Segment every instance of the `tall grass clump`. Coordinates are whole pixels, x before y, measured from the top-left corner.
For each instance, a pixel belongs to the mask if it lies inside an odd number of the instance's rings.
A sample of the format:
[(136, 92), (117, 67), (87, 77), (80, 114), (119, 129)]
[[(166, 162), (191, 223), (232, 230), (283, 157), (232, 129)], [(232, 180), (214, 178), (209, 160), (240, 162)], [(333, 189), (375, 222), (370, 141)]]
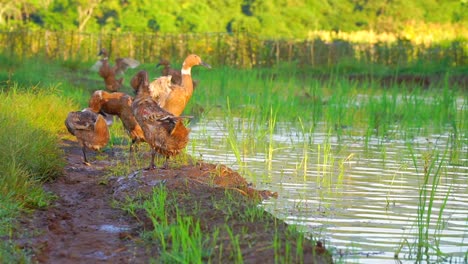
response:
[(201, 231), (199, 221), (190, 216), (183, 216), (177, 207), (175, 209), (175, 219), (171, 219), (168, 213), (168, 207), (167, 200), (168, 192), (164, 186), (154, 189), (152, 196), (144, 202), (143, 206), (153, 225), (153, 230), (146, 235), (154, 239), (160, 243), (161, 253), (161, 261), (165, 263), (201, 263), (204, 256), (204, 236)]
[[(305, 238), (304, 234), (295, 228), (287, 228), (258, 205), (258, 201), (251, 200), (242, 196), (238, 191), (229, 189), (223, 191), (216, 188), (209, 195), (212, 201), (208, 202), (203, 198), (198, 201), (199, 192), (186, 192), (180, 189), (168, 189), (163, 185), (156, 187), (148, 194), (138, 194), (133, 197), (128, 197), (125, 201), (117, 202), (116, 206), (124, 210), (139, 221), (146, 223), (150, 222), (152, 226), (143, 232), (142, 236), (151, 248), (157, 247), (157, 256), (149, 262), (166, 263), (244, 263), (245, 257), (251, 255), (251, 249), (260, 245), (263, 250), (270, 250), (278, 259), (293, 260), (302, 260), (304, 255), (303, 250), (307, 244), (309, 250), (312, 242)], [(262, 227), (257, 227), (258, 222), (263, 223)], [(278, 234), (273, 242), (273, 233)], [(265, 236), (271, 238), (266, 240)], [(285, 246), (289, 250), (284, 250)]]
[[(419, 200), (417, 210), (417, 219), (415, 224), (417, 231), (415, 234), (414, 243), (411, 243), (411, 238), (405, 238), (395, 254), (396, 257), (405, 245), (409, 248), (410, 258), (415, 258), (416, 261), (426, 261), (431, 262), (435, 260), (441, 262), (447, 261), (450, 256), (442, 251), (440, 247), (440, 243), (442, 232), (445, 226), (444, 211), (452, 191), (452, 185), (449, 185), (448, 188), (440, 188), (444, 173), (444, 167), (447, 161), (448, 148), (447, 147), (442, 155), (436, 150), (423, 153), (421, 156), (423, 164), (423, 178), (419, 190)], [(417, 159), (412, 149), (410, 151), (417, 173), (419, 172), (417, 165)]]
[[(58, 133), (64, 131), (64, 120), (69, 108), (69, 102), (54, 94), (54, 89), (41, 90), (37, 87), (26, 89), (18, 89), (16, 83), (6, 91), (0, 91), (0, 126), (3, 131), (0, 135), (0, 187), (0, 236), (11, 236), (15, 221), (22, 211), (26, 211), (31, 208), (37, 208), (46, 206), (52, 197), (42, 189), (41, 183), (55, 178), (61, 174), (64, 166), (63, 153), (58, 147)], [(8, 260), (1, 258), (10, 256), (3, 253), (7, 244), (0, 244), (0, 263)]]
[(33, 87), (29, 91), (21, 92), (14, 87), (7, 92), (1, 92), (2, 104), (0, 107), (0, 119), (4, 124), (5, 129), (1, 136), (4, 141), (3, 147), (1, 152), (2, 160), (9, 164), (17, 164), (27, 170), (38, 180), (49, 180), (54, 178), (61, 174), (63, 165), (63, 154), (57, 146), (58, 135), (66, 132), (64, 121), (68, 112), (71, 111), (70, 106), (70, 102), (54, 94), (54, 89), (42, 90), (37, 87)]

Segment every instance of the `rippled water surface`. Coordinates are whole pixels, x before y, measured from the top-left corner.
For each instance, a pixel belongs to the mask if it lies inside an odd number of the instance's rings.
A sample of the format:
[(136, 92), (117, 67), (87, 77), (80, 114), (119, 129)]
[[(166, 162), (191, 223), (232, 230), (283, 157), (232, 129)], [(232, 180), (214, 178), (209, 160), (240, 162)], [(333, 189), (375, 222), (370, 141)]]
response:
[[(364, 131), (345, 129), (340, 138), (328, 131), (321, 131), (319, 125), (314, 129), (296, 129), (291, 124), (277, 123), (273, 132), (253, 134), (247, 133), (245, 127), (252, 126), (245, 120), (234, 119), (232, 130), (222, 119), (206, 119), (192, 125), (191, 141), (188, 152), (196, 156), (202, 156), (205, 161), (224, 163), (238, 170), (260, 189), (267, 189), (278, 192), (279, 198), (265, 201), (263, 205), (267, 211), (288, 222), (297, 224), (313, 237), (324, 240), (327, 246), (334, 249), (334, 260), (349, 263), (414, 263), (418, 233), (418, 210), (422, 204), (425, 209), (421, 215), (424, 222), (429, 221), (428, 239), (432, 246), (447, 255), (446, 261), (465, 262), (468, 252), (468, 153), (467, 138), (454, 148), (451, 132), (421, 136), (396, 136), (366, 139)], [(425, 174), (430, 176), (425, 184)], [(397, 251), (399, 260), (393, 258)], [(429, 214), (427, 208), (433, 208)], [(395, 131), (395, 135), (402, 132)]]

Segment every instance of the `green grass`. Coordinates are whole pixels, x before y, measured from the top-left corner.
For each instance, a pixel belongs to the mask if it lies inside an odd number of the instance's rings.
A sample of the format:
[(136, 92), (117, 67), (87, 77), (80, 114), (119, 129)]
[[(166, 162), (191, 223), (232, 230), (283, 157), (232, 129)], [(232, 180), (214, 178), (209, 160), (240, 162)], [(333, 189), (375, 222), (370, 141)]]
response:
[[(13, 83), (6, 91), (0, 91), (1, 102), (0, 107), (0, 126), (3, 131), (0, 135), (0, 161), (0, 198), (0, 236), (12, 237), (16, 221), (21, 214), (27, 212), (31, 209), (44, 207), (48, 205), (53, 196), (43, 190), (41, 183), (47, 181), (52, 180), (61, 175), (64, 164), (63, 153), (58, 147), (59, 134), (64, 132), (64, 124), (65, 116), (70, 108), (69, 101), (57, 95), (54, 87), (47, 88), (24, 89)], [(11, 250), (12, 246), (6, 240), (0, 244), (0, 262), (8, 262), (17, 258), (22, 259), (27, 257), (21, 255), (21, 250)]]
[[(448, 190), (438, 190), (438, 187), (444, 179), (444, 171), (443, 167), (447, 161), (448, 149), (447, 147), (442, 155), (437, 150), (430, 150), (421, 154), (422, 171), (420, 171), (423, 175), (419, 190), (419, 199), (417, 211), (417, 218), (414, 225), (417, 231), (414, 237), (404, 237), (395, 253), (396, 259), (403, 248), (407, 248), (409, 253), (409, 258), (423, 261), (434, 262), (442, 262), (449, 261), (451, 256), (443, 252), (440, 246), (441, 235), (445, 226), (446, 216), (444, 216), (444, 210), (450, 197), (453, 187), (450, 183)], [(418, 163), (418, 159), (415, 155), (412, 149), (410, 149), (416, 171), (419, 172)], [(441, 200), (437, 196), (443, 197)], [(429, 232), (433, 229), (433, 233)]]
[[(250, 247), (246, 247), (245, 243), (261, 244), (265, 247), (275, 248), (274, 254), (278, 260), (298, 260), (302, 258), (302, 246), (306, 243), (312, 243), (294, 227), (289, 227), (286, 232), (286, 241), (283, 233), (277, 228), (276, 223), (271, 222), (271, 216), (254, 202), (240, 198), (237, 192), (230, 190), (224, 192), (225, 198), (213, 197), (211, 208), (204, 208), (208, 205), (199, 205), (196, 198), (189, 193), (171, 192), (164, 186), (154, 188), (150, 195), (138, 195), (134, 197), (128, 197), (124, 202), (116, 202), (115, 205), (123, 209), (138, 220), (144, 222), (143, 217), (147, 217), (152, 224), (150, 228), (143, 231), (142, 236), (148, 245), (157, 247), (158, 256), (153, 261), (168, 263), (202, 263), (228, 260), (233, 263), (244, 263), (244, 248), (248, 251)], [(275, 241), (259, 241), (249, 228), (247, 223), (256, 223), (261, 222), (267, 224), (264, 228), (277, 234)], [(216, 220), (214, 215), (224, 218), (223, 224)], [(213, 218), (206, 223), (206, 217)], [(262, 232), (258, 232), (261, 237)], [(247, 224), (244, 228), (243, 223)]]
[[(450, 139), (447, 156), (452, 164), (460, 164), (460, 160), (468, 158), (466, 151), (468, 101), (465, 88), (449, 84), (448, 77), (454, 74), (466, 74), (466, 67), (451, 68), (446, 65), (425, 65), (420, 63), (394, 68), (381, 65), (364, 65), (354, 61), (344, 61), (330, 68), (312, 70), (285, 64), (272, 68), (241, 69), (218, 66), (210, 70), (198, 67), (192, 71), (193, 79), (201, 80), (186, 110), (188, 114), (203, 105), (202, 118), (222, 117), (226, 121), (228, 133), (226, 144), (230, 146), (239, 164), (243, 163), (245, 156), (259, 151), (266, 153), (266, 166), (270, 168), (276, 150), (283, 147), (274, 145), (272, 137), (281, 121), (288, 123), (291, 130), (296, 127), (303, 135), (310, 134), (318, 127), (339, 139), (356, 135), (357, 131), (365, 131), (361, 134), (367, 143), (373, 138), (383, 141), (388, 138), (409, 141), (416, 136), (448, 131)], [(49, 61), (45, 58), (35, 58), (20, 60), (0, 55), (0, 85), (1, 89), (0, 124), (4, 132), (0, 134), (0, 170), (4, 176), (0, 178), (0, 210), (0, 236), (11, 236), (15, 220), (24, 210), (46, 206), (52, 198), (40, 188), (42, 182), (56, 178), (63, 167), (62, 153), (57, 146), (58, 136), (66, 132), (63, 123), (67, 112), (85, 107), (92, 91), (103, 88), (102, 81), (97, 74), (88, 70), (92, 63), (76, 61)], [(175, 254), (192, 243), (197, 246), (197, 259), (206, 257), (211, 251), (202, 248), (211, 246), (207, 237), (189, 239), (186, 234), (172, 234), (172, 222), (167, 222), (159, 234), (153, 233), (154, 239), (165, 245), (168, 260), (199, 261), (187, 258), (186, 253)], [(328, 186), (334, 173), (326, 165), (343, 166), (343, 162), (332, 159), (334, 151), (326, 142), (321, 145), (312, 145), (308, 142), (303, 142), (304, 153), (315, 148), (320, 154), (318, 173), (324, 176), (322, 184)], [(445, 76), (429, 87), (393, 83), (386, 87), (381, 86), (378, 79), (383, 76), (397, 77), (403, 74), (423, 74), (421, 73)], [(110, 146), (126, 145), (129, 139), (122, 131), (120, 124), (111, 128), (112, 138)], [(199, 222), (180, 213), (181, 230), (197, 230)], [(424, 226), (427, 219), (432, 213), (423, 211), (419, 223), (422, 228), (419, 240), (424, 241), (428, 239)], [(351, 74), (363, 74), (370, 72), (374, 74), (368, 81), (357, 82), (347, 77)], [(9, 260), (17, 258), (8, 254), (10, 246), (6, 243), (0, 246), (0, 257)], [(125, 174), (132, 168), (126, 164), (119, 164), (110, 173)], [(261, 213), (249, 209), (244, 216), (248, 221), (261, 217)], [(147, 69), (152, 77), (159, 76), (153, 64), (145, 64), (138, 69)], [(136, 70), (126, 74), (124, 91), (132, 95), (128, 83)], [(302, 177), (306, 177), (308, 156), (304, 155), (301, 161)], [(169, 248), (168, 239), (178, 239), (177, 250)], [(431, 197), (425, 198), (430, 191), (424, 194), (421, 204), (430, 203)], [(147, 204), (149, 212), (156, 211)]]

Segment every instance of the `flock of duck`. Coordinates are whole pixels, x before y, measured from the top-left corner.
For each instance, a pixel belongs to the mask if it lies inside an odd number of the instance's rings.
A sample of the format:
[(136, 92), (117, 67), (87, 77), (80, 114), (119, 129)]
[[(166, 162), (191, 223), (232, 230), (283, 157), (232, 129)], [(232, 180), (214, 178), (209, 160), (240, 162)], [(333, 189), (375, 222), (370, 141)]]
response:
[(89, 100), (89, 106), (81, 111), (70, 112), (65, 120), (65, 124), (69, 132), (76, 137), (82, 148), (84, 164), (90, 165), (86, 155), (86, 149), (98, 150), (107, 145), (110, 137), (108, 125), (105, 118), (106, 115), (115, 115), (120, 118), (124, 127), (131, 139), (130, 151), (134, 150), (134, 145), (144, 141), (151, 146), (151, 159), (148, 169), (155, 169), (155, 155), (159, 154), (165, 157), (163, 168), (167, 168), (169, 158), (176, 155), (182, 151), (188, 143), (190, 130), (184, 124), (183, 119), (190, 117), (181, 115), (190, 99), (197, 83), (192, 80), (191, 67), (201, 65), (211, 69), (211, 66), (203, 61), (198, 55), (192, 54), (186, 57), (180, 70), (171, 69), (168, 60), (161, 60), (157, 66), (163, 65), (162, 75), (150, 82), (148, 72), (144, 70), (139, 71), (131, 80), (130, 84), (137, 96), (133, 97), (120, 91), (124, 77), (118, 78), (126, 69), (138, 67), (139, 62), (130, 58), (116, 58), (114, 67), (110, 65), (107, 50), (102, 48), (99, 54), (102, 58), (93, 67), (104, 80), (106, 90), (98, 90), (94, 92)]

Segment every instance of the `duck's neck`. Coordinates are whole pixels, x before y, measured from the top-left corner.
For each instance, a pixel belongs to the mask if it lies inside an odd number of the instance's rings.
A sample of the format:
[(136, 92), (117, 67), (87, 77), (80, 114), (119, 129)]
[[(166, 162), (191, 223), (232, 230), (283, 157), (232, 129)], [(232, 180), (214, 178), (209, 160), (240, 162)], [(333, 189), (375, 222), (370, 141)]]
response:
[(184, 65), (182, 68), (181, 72), (182, 78), (182, 86), (185, 90), (188, 95), (191, 95), (193, 92), (193, 84), (191, 74), (191, 67), (188, 67)]
[(145, 88), (140, 87), (138, 92), (135, 98), (135, 100), (138, 99), (149, 97), (151, 97), (151, 94), (149, 90)]

